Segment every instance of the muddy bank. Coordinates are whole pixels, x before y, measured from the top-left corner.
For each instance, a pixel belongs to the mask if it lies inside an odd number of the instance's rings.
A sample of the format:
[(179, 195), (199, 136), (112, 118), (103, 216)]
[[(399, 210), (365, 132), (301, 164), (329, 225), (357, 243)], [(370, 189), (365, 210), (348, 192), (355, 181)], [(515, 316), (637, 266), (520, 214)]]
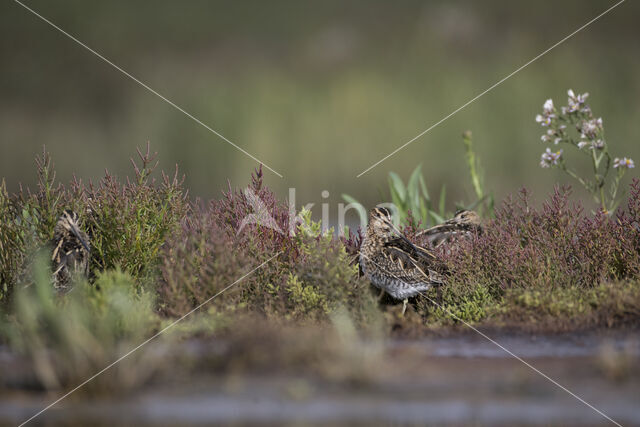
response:
[[(475, 334), (460, 334), (455, 336), (425, 338), (418, 340), (397, 339), (379, 343), (361, 343), (360, 348), (373, 358), (355, 362), (366, 365), (366, 375), (352, 375), (352, 361), (339, 359), (326, 361), (333, 368), (322, 372), (279, 366), (270, 371), (247, 364), (222, 370), (212, 360), (228, 357), (228, 344), (214, 340), (195, 340), (182, 343), (180, 351), (189, 355), (196, 369), (159, 378), (142, 389), (122, 395), (115, 393), (89, 397), (81, 390), (37, 419), (47, 425), (204, 425), (213, 423), (258, 424), (358, 424), (363, 425), (397, 423), (443, 425), (605, 425), (608, 421), (595, 411), (485, 339)], [(503, 334), (491, 336), (499, 343), (622, 425), (640, 425), (640, 342), (637, 334), (626, 330), (593, 333), (550, 335)], [(0, 425), (14, 425), (28, 418), (60, 394), (5, 387), (0, 400)], [(26, 364), (5, 350), (1, 352), (3, 378), (10, 371), (16, 372)]]

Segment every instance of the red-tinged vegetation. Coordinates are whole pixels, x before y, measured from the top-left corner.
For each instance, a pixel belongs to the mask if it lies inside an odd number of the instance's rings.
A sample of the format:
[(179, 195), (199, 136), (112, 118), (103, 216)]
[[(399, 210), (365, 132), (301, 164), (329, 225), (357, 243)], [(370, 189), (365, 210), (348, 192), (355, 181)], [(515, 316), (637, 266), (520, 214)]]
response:
[[(228, 188), (217, 201), (190, 201), (177, 172), (170, 178), (162, 172), (160, 181), (153, 180), (155, 157), (147, 150), (134, 165), (134, 177), (123, 181), (107, 173), (97, 184), (74, 181), (67, 186), (56, 183), (51, 161), (46, 152), (37, 160), (39, 184), (35, 191), (23, 190), (12, 196), (0, 185), (0, 281), (0, 295), (5, 306), (14, 289), (35, 280), (30, 276), (35, 253), (48, 244), (59, 212), (69, 208), (79, 213), (82, 227), (90, 234), (92, 250), (90, 283), (99, 272), (119, 268), (131, 277), (137, 289), (156, 295), (156, 312), (168, 317), (182, 316), (231, 285), (229, 290), (208, 303), (206, 310), (223, 315), (245, 313), (276, 321), (323, 322), (342, 309), (364, 325), (387, 308), (377, 309), (369, 284), (358, 276), (357, 256), (362, 236), (361, 230), (349, 231), (348, 236), (340, 239), (321, 232), (320, 224), (311, 221), (309, 212), (295, 213), (293, 219), (286, 203), (282, 201), (264, 184), (261, 169), (256, 170), (248, 187), (243, 190)], [(484, 233), (460, 242), (456, 249), (439, 252), (450, 273), (446, 287), (414, 302), (421, 324), (451, 324), (461, 320), (475, 322), (544, 318), (569, 319), (584, 318), (585, 313), (599, 325), (606, 318), (636, 319), (640, 303), (633, 299), (640, 280), (640, 180), (632, 182), (626, 206), (610, 216), (602, 212), (589, 213), (578, 203), (569, 203), (570, 189), (557, 187), (540, 208), (534, 205), (525, 189), (514, 199), (509, 197), (484, 226)], [(410, 221), (403, 231), (412, 239), (421, 226)]]

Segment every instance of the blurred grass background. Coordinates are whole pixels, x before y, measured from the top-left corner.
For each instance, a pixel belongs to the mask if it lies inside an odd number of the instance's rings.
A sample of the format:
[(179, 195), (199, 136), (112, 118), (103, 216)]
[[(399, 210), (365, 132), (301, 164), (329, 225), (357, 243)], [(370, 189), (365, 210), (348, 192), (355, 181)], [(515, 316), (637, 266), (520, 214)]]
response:
[[(637, 125), (640, 121), (640, 49), (639, 4), (630, 0), (359, 179), (357, 174), (615, 3), (601, 0), (583, 0), (519, 2), (497, 1), (327, 1), (323, 2), (261, 1), (122, 1), (102, 2), (29, 0), (25, 3), (284, 175), (284, 180), (266, 171), (266, 182), (284, 199), (289, 187), (297, 187), (297, 203), (341, 202), (340, 193), (347, 193), (369, 205), (382, 201), (388, 172), (396, 171), (405, 179), (420, 162), (431, 192), (446, 183), (450, 210), (455, 200), (472, 200), (461, 135), (466, 128), (473, 131), (476, 150), (486, 172), (487, 188), (493, 189), (498, 200), (526, 184), (539, 197), (549, 192), (555, 182), (569, 182), (560, 172), (539, 169), (539, 156), (546, 146), (540, 142), (541, 129), (534, 119), (546, 98), (552, 97), (558, 106), (566, 103), (566, 89), (592, 93), (589, 101), (596, 115), (602, 116), (613, 154), (640, 160)], [(84, 180), (101, 178), (105, 169), (120, 175), (130, 173), (129, 157), (148, 140), (160, 155), (161, 168), (172, 169), (177, 162), (187, 177), (186, 184), (193, 196), (217, 197), (229, 178), (234, 186), (245, 186), (256, 163), (40, 20), (12, 1), (0, 4), (0, 176), (6, 177), (9, 190), (35, 183), (34, 157), (45, 144), (52, 154), (61, 181), (67, 182), (74, 174)], [(322, 189), (330, 191), (329, 199), (320, 199)]]

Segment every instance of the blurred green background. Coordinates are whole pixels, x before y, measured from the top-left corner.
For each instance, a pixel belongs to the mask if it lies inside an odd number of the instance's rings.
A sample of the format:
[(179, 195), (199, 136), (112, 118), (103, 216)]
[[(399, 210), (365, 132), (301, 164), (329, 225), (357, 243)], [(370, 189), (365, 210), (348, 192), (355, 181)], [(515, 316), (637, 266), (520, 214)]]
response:
[[(60, 1), (30, 0), (25, 3), (284, 175), (283, 180), (266, 170), (267, 183), (286, 199), (288, 186), (297, 188), (297, 203), (339, 202), (345, 192), (370, 205), (382, 201), (388, 172), (397, 171), (404, 179), (421, 162), (427, 183), (433, 192), (446, 182), (451, 209), (455, 201), (472, 200), (461, 135), (466, 128), (473, 131), (476, 149), (486, 172), (488, 189), (493, 189), (498, 200), (525, 185), (539, 198), (550, 191), (554, 182), (570, 182), (558, 172), (539, 169), (541, 128), (533, 121), (546, 98), (553, 97), (557, 105), (566, 104), (566, 89), (591, 92), (590, 103), (596, 115), (602, 116), (613, 154), (640, 160), (638, 125), (640, 121), (640, 3), (630, 0), (359, 179), (357, 174), (615, 3), (601, 0), (549, 1), (334, 1), (312, 2), (286, 1)], [(192, 196), (217, 197), (229, 178), (234, 186), (245, 186), (256, 163), (13, 2), (7, 0), (0, 5), (0, 109), (0, 172), (11, 190), (35, 183), (33, 160), (44, 144), (52, 153), (60, 180), (67, 183), (74, 174), (85, 180), (100, 178), (106, 169), (121, 176), (130, 172), (129, 158), (148, 141), (160, 155), (160, 167), (171, 170), (177, 162), (184, 174)], [(330, 191), (329, 199), (321, 199), (322, 189)], [(638, 175), (635, 169), (625, 179)]]

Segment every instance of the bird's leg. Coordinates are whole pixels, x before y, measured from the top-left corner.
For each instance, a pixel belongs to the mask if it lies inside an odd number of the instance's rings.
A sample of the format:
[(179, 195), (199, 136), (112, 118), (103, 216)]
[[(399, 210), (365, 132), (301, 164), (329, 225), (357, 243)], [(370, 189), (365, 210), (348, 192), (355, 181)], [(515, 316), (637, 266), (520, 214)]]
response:
[(407, 308), (408, 302), (408, 298), (405, 298), (403, 301), (402, 317), (405, 313)]
[(378, 300), (381, 301), (384, 296), (385, 292), (385, 290), (384, 289), (380, 289), (380, 292), (378, 296)]

